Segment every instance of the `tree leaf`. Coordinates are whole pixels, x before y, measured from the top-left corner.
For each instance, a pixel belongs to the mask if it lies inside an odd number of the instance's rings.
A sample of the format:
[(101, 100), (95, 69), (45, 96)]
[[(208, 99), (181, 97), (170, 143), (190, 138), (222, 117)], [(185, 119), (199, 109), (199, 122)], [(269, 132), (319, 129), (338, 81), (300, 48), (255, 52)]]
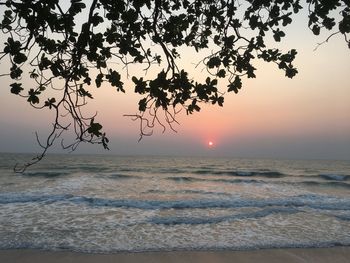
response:
[(236, 76), (234, 81), (228, 85), (229, 89), (228, 87), (228, 92), (234, 91), (237, 95), (239, 89), (241, 89), (242, 85), (241, 78), (238, 76)]
[(40, 94), (40, 91), (35, 91), (34, 89), (30, 89), (28, 92), (29, 97), (28, 97), (27, 101), (33, 104), (38, 104), (39, 102), (39, 98), (40, 97), (36, 96)]
[(16, 95), (20, 94), (20, 93), (23, 89), (22, 87), (22, 83), (12, 83), (11, 85), (10, 83), (11, 89), (11, 93), (16, 94)]

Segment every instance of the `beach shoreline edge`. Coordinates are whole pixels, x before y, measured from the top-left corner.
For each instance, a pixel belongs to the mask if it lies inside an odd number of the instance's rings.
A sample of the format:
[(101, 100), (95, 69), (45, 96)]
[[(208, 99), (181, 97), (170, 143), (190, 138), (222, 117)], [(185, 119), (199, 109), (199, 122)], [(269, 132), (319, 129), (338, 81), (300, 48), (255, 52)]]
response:
[(175, 263), (179, 262), (184, 263), (195, 263), (200, 262), (205, 263), (214, 262), (221, 263), (236, 262), (249, 263), (258, 262), (275, 263), (279, 262), (288, 263), (297, 263), (301, 262), (316, 263), (345, 263), (349, 262), (350, 256), (350, 246), (343, 246), (339, 247), (319, 248), (288, 248), (268, 249), (248, 250), (238, 251), (234, 250), (202, 251), (184, 251), (152, 252), (124, 252), (108, 254), (85, 253), (65, 251), (50, 251), (27, 249), (10, 249), (0, 250), (0, 262), (9, 263), (42, 263), (47, 262), (54, 263), (58, 262), (93, 263), (109, 263), (113, 262), (124, 263), (134, 263), (138, 262), (151, 263), (159, 263), (164, 262)]

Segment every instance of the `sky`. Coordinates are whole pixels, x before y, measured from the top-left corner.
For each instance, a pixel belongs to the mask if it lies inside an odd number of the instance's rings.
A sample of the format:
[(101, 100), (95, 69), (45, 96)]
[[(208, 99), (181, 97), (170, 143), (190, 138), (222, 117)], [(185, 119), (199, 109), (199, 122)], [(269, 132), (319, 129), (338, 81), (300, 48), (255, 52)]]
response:
[[(99, 153), (129, 155), (179, 155), (214, 156), (258, 158), (315, 159), (343, 159), (350, 160), (350, 85), (349, 81), (350, 65), (350, 52), (342, 36), (335, 36), (327, 43), (314, 50), (318, 43), (325, 39), (326, 35), (316, 37), (308, 30), (306, 16), (299, 16), (293, 25), (286, 30), (287, 36), (279, 46), (286, 50), (296, 47), (298, 54), (294, 64), (300, 73), (294, 78), (289, 79), (273, 65), (261, 62), (257, 63), (257, 79), (244, 79), (242, 90), (237, 94), (232, 93), (226, 94), (224, 106), (203, 105), (201, 112), (190, 115), (181, 112), (178, 117), (179, 125), (174, 126), (176, 133), (168, 129), (163, 134), (160, 128), (155, 130), (152, 136), (143, 138), (139, 143), (139, 124), (122, 115), (136, 113), (139, 97), (133, 93), (132, 85), (126, 88), (126, 94), (115, 92), (111, 86), (93, 90), (94, 100), (90, 102), (89, 109), (98, 111), (98, 121), (102, 123), (109, 137), (111, 150), (107, 152), (96, 145), (82, 145), (77, 149), (76, 153)], [(40, 150), (35, 139), (35, 130), (44, 139), (51, 124), (50, 113), (33, 109), (21, 98), (10, 93), (9, 81), (1, 77), (0, 100), (0, 152), (36, 152)], [(184, 50), (181, 62), (195, 79), (206, 78), (205, 74), (193, 65), (201, 59), (192, 52)], [(49, 152), (62, 152), (60, 145), (56, 145)], [(1, 72), (5, 66), (4, 62), (0, 62)]]

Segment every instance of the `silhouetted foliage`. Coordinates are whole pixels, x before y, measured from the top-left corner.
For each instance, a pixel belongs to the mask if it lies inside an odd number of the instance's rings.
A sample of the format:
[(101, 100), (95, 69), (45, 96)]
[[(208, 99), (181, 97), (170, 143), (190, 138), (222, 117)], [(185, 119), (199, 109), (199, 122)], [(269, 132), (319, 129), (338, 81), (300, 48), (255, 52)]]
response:
[[(269, 38), (279, 43), (286, 35), (285, 27), (293, 22), (293, 15), (303, 8), (299, 0), (230, 0), (73, 0), (69, 1), (51, 0), (0, 0), (1, 13), (3, 17), (0, 25), (4, 47), (0, 54), (0, 60), (9, 59), (10, 68), (0, 76), (8, 76), (14, 81), (10, 86), (10, 92), (25, 98), (34, 108), (47, 109), (55, 112), (52, 129), (45, 143), (41, 143), (44, 152), (35, 158), (33, 162), (40, 160), (52, 144), (65, 130), (74, 130), (76, 137), (72, 144), (61, 146), (74, 150), (80, 142), (98, 143), (108, 150), (108, 140), (100, 123), (95, 122), (96, 116), (84, 116), (82, 109), (89, 99), (93, 99), (93, 90), (106, 83), (119, 92), (127, 92), (123, 79), (130, 77), (134, 85), (134, 91), (142, 96), (138, 106), (139, 113), (131, 116), (140, 121), (140, 136), (150, 135), (155, 124), (172, 127), (179, 110), (183, 109), (189, 114), (199, 110), (202, 102), (223, 105), (225, 92), (238, 92), (242, 87), (242, 78), (256, 78), (256, 60), (261, 60), (274, 63), (288, 78), (293, 78), (298, 72), (293, 63), (297, 53), (295, 49), (285, 52), (266, 44)], [(303, 5), (308, 9), (309, 21), (308, 26), (316, 36), (323, 30), (330, 30), (329, 38), (337, 34), (342, 34), (350, 48), (348, 36), (350, 29), (350, 0), (307, 0)], [(178, 67), (181, 54), (179, 50), (183, 45), (200, 54), (208, 50), (198, 63), (206, 68), (208, 76), (204, 82), (193, 79), (186, 70)], [(128, 68), (133, 64), (140, 64), (145, 71), (136, 76), (129, 76)], [(44, 94), (51, 89), (59, 90), (58, 96), (49, 98)], [(34, 85), (27, 86), (23, 79), (28, 76), (34, 81)], [(159, 70), (156, 74), (145, 74), (150, 68)], [(124, 66), (122, 70), (115, 67), (116, 62)]]

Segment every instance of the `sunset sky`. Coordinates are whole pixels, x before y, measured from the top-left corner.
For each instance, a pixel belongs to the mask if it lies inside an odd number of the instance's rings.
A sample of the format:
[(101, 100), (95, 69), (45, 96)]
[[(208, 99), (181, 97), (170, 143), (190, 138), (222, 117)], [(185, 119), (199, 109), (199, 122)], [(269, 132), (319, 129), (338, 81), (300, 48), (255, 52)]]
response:
[[(335, 36), (327, 43), (314, 50), (317, 44), (325, 39), (326, 34), (315, 38), (307, 28), (307, 22), (305, 17), (300, 16), (296, 22), (286, 30), (287, 36), (279, 46), (287, 50), (296, 47), (298, 54), (295, 63), (299, 73), (295, 78), (289, 79), (273, 65), (261, 62), (256, 63), (257, 71), (257, 79), (244, 79), (243, 88), (237, 95), (233, 93), (226, 94), (223, 108), (210, 105), (203, 106), (201, 112), (188, 116), (183, 113), (178, 116), (179, 126), (175, 126), (177, 134), (168, 129), (163, 135), (161, 129), (156, 129), (153, 136), (145, 138), (138, 143), (139, 134), (138, 123), (122, 115), (136, 113), (139, 97), (133, 94), (133, 86), (124, 94), (115, 92), (112, 87), (103, 87), (93, 92), (95, 100), (91, 101), (89, 108), (99, 111), (97, 120), (102, 123), (111, 141), (110, 145), (111, 151), (107, 153), (98, 146), (82, 145), (76, 152), (81, 153), (145, 154), (164, 155), (197, 155), (269, 158), (301, 158), (350, 159), (350, 52), (342, 36)], [(0, 99), (0, 152), (31, 152), (39, 150), (33, 133), (37, 130), (43, 139), (51, 123), (50, 114), (32, 109), (25, 100), (10, 93), (9, 82), (1, 77)], [(206, 78), (206, 74), (192, 64), (200, 60), (193, 51), (183, 53), (181, 62), (194, 79)], [(59, 144), (50, 152), (61, 152)], [(0, 64), (1, 73), (8, 65)]]

